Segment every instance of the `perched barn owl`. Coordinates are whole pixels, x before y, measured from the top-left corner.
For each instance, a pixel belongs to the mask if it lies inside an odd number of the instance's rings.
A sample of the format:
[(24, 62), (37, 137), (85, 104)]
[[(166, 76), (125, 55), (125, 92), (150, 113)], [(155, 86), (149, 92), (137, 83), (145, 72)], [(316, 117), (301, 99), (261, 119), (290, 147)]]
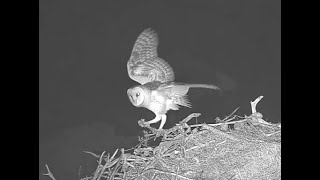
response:
[(206, 88), (219, 90), (218, 86), (203, 84), (186, 84), (173, 82), (175, 77), (173, 70), (167, 62), (158, 56), (157, 52), (158, 42), (158, 38), (156, 32), (150, 29), (146, 29), (140, 34), (135, 43), (130, 58), (127, 63), (128, 74), (131, 79), (141, 84), (127, 90), (127, 94), (131, 102), (134, 106), (147, 108), (155, 114), (155, 119), (145, 122), (148, 124), (156, 123), (161, 120), (159, 131), (163, 128), (167, 118), (166, 113), (170, 110), (179, 110), (179, 105), (191, 108), (191, 104), (187, 98), (187, 93), (190, 88)]

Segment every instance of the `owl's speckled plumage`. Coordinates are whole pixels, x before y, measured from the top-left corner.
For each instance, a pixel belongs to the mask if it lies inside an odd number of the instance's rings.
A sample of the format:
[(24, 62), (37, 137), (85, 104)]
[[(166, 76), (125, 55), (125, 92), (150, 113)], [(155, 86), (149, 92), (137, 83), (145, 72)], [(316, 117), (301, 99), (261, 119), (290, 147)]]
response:
[(191, 108), (191, 104), (187, 98), (187, 93), (191, 87), (200, 88), (206, 88), (218, 90), (218, 86), (203, 84), (191, 84), (177, 83), (173, 82), (175, 77), (173, 70), (167, 62), (158, 56), (157, 50), (158, 44), (158, 37), (156, 32), (150, 29), (146, 29), (140, 34), (135, 43), (130, 58), (127, 63), (128, 74), (131, 79), (141, 84), (141, 85), (128, 89), (127, 93), (130, 100), (133, 105), (139, 107), (143, 107), (148, 109), (155, 113), (156, 117), (152, 120), (144, 123), (150, 124), (155, 123), (161, 120), (161, 123), (159, 129), (162, 129), (166, 121), (166, 114), (168, 110), (179, 110), (179, 105)]
[(163, 82), (174, 81), (174, 74), (173, 70), (167, 62), (161, 58), (159, 58), (157, 53), (158, 41), (158, 37), (156, 32), (150, 29), (146, 29), (140, 34), (135, 43), (132, 51), (131, 56), (127, 64), (128, 74), (130, 78), (140, 83), (140, 84), (144, 84), (148, 82), (157, 81)]

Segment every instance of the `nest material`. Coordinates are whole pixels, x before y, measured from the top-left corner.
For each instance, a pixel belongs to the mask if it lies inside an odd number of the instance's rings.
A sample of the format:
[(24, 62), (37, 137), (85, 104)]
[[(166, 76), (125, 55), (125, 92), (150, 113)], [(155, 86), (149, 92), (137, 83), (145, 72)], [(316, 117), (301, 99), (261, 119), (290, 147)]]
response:
[[(92, 176), (83, 178), (81, 180), (123, 179), (128, 180), (135, 179), (139, 180), (162, 179), (187, 180), (238, 179), (281, 179), (281, 124), (271, 124), (264, 121), (262, 114), (256, 111), (256, 104), (262, 99), (262, 95), (253, 102), (251, 102), (252, 110), (252, 115), (243, 117), (233, 115), (237, 109), (223, 120), (216, 119), (217, 124), (204, 124), (188, 125), (187, 123), (190, 119), (200, 116), (199, 112), (190, 115), (174, 127), (170, 129), (159, 131), (153, 128), (149, 127), (150, 131), (145, 133), (144, 137), (140, 138), (140, 144), (130, 150), (120, 149), (120, 156), (117, 149), (113, 156), (107, 155), (95, 155), (99, 160), (99, 164)], [(162, 141), (158, 146), (154, 147), (149, 146), (148, 143), (151, 139), (162, 136)]]
[[(93, 180), (100, 179), (137, 179), (141, 180), (158, 179), (179, 179), (183, 180), (200, 179), (281, 179), (281, 124), (271, 124), (264, 121), (261, 113), (256, 112), (255, 107), (257, 103), (262, 97), (259, 97), (255, 102), (251, 102), (253, 112), (251, 116), (240, 117), (232, 114), (222, 120), (216, 119), (220, 124), (206, 124), (188, 125), (187, 122), (192, 118), (201, 115), (197, 113), (192, 114), (171, 129), (158, 131), (150, 127), (148, 127), (152, 133), (145, 133), (144, 137), (140, 139), (141, 143), (134, 149), (133, 153), (126, 153), (121, 148), (121, 156), (115, 159), (114, 158), (118, 151), (110, 158), (101, 156), (95, 176), (88, 178)], [(147, 142), (151, 139), (162, 136), (162, 142), (154, 148), (149, 146)], [(101, 160), (105, 159), (104, 166)]]

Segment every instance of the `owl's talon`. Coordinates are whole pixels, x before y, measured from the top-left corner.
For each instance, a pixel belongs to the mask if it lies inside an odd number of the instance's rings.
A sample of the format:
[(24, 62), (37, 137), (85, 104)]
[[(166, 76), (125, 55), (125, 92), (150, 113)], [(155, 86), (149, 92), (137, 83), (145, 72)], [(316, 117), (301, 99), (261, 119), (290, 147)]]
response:
[(142, 119), (138, 121), (139, 126), (143, 127), (147, 127), (149, 124), (144, 121), (146, 120)]
[(164, 136), (165, 132), (165, 130), (161, 129), (159, 129), (155, 131), (156, 137)]
[(140, 122), (145, 122), (145, 119), (141, 119), (141, 120), (138, 121)]

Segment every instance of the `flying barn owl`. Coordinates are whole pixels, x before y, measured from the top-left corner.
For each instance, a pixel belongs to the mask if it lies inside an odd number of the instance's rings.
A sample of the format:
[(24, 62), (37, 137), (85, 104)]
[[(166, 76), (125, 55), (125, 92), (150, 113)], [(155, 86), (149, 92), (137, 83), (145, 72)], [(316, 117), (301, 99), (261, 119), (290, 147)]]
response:
[(183, 106), (191, 108), (191, 104), (186, 95), (190, 88), (205, 88), (219, 90), (219, 87), (214, 85), (202, 84), (189, 84), (173, 82), (175, 77), (173, 70), (167, 62), (158, 56), (157, 52), (158, 42), (158, 37), (156, 32), (149, 28), (143, 31), (138, 37), (134, 45), (130, 58), (127, 63), (128, 74), (131, 79), (141, 84), (142, 85), (135, 86), (127, 90), (127, 94), (131, 103), (135, 106), (147, 108), (155, 114), (155, 118), (143, 123), (150, 124), (156, 123), (161, 120), (159, 130), (161, 130), (166, 122), (167, 117), (166, 114), (168, 110), (179, 110), (179, 106)]

